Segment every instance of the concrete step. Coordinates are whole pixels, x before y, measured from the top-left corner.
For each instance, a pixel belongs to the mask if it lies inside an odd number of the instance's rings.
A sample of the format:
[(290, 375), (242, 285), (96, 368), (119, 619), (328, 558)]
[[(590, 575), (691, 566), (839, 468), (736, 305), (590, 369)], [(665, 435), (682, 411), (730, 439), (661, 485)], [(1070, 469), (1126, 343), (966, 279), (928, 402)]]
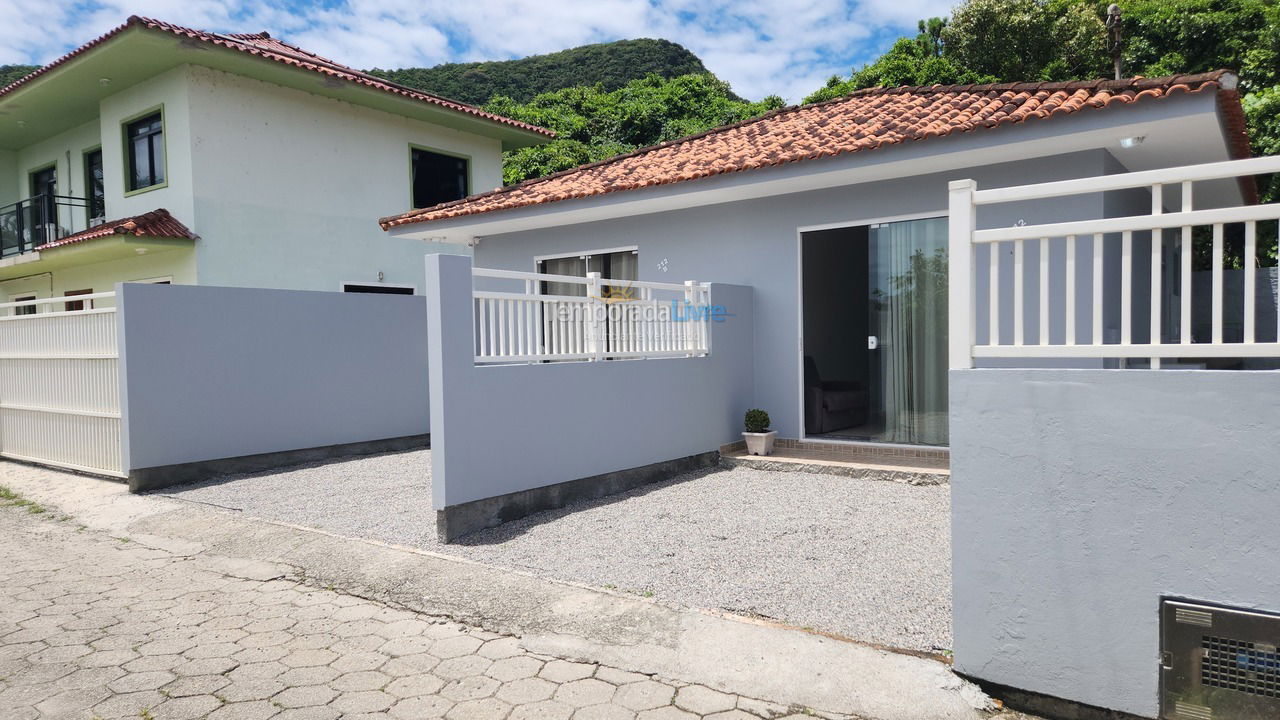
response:
[(927, 449), (902, 451), (886, 447), (895, 454), (877, 451), (874, 447), (790, 440), (780, 441), (770, 456), (748, 456), (742, 443), (734, 443), (721, 448), (721, 464), (733, 467), (739, 466), (772, 471), (807, 472), (874, 480), (883, 480), (916, 485), (936, 485), (949, 484), (949, 458), (945, 450)]

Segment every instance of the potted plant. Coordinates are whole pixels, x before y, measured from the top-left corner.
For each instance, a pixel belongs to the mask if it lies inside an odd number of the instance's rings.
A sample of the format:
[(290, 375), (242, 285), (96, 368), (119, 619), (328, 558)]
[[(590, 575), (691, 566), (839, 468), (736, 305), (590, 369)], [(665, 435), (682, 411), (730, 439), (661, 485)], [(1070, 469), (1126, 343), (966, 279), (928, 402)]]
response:
[(746, 412), (744, 422), (745, 431), (742, 433), (746, 443), (748, 453), (752, 455), (770, 455), (773, 451), (775, 439), (777, 432), (769, 430), (770, 418), (767, 412), (761, 409), (751, 409)]

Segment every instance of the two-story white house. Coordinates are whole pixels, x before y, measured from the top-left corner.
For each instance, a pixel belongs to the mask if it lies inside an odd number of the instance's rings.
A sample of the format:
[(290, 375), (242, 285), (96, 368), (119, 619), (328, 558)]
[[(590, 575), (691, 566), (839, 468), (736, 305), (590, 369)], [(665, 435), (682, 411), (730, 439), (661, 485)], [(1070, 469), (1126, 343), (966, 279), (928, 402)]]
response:
[(0, 91), (0, 302), (103, 292), (122, 281), (338, 291), (422, 292), (422, 253), (438, 246), (411, 239), (387, 240), (372, 219), (501, 187), (501, 151), (547, 141), (552, 132), (379, 79), (263, 34), (216, 34), (133, 16), (126, 23)]

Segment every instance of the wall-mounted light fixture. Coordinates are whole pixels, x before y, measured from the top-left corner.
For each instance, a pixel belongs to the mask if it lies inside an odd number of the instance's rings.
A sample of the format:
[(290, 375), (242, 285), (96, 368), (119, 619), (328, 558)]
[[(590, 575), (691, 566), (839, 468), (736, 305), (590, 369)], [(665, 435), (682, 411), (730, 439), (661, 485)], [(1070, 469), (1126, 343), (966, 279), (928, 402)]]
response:
[(1141, 145), (1145, 140), (1145, 136), (1131, 136), (1129, 137), (1121, 138), (1119, 143), (1122, 148), (1131, 149)]

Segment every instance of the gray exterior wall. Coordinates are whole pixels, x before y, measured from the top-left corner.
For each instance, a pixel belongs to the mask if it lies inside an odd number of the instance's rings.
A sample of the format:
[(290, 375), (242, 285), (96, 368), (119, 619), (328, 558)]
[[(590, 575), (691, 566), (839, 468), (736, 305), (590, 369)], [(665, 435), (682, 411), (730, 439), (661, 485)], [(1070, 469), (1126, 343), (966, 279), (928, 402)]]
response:
[[(985, 188), (1100, 175), (1117, 167), (1105, 149), (1053, 157), (970, 168), (962, 170), (598, 222), (484, 237), (474, 251), (475, 262), (478, 267), (534, 271), (534, 256), (632, 246), (639, 246), (639, 280), (669, 282), (693, 280), (745, 285), (754, 288), (755, 404), (769, 411), (781, 436), (801, 436), (801, 353), (799, 229), (825, 225), (857, 225), (905, 216), (946, 216), (948, 183), (951, 179), (972, 178)], [(999, 227), (1019, 222), (1036, 223), (1100, 217), (1106, 211), (1102, 194), (982, 208), (979, 227)], [(979, 247), (977, 258), (979, 339), (987, 337), (987, 251)], [(1028, 244), (1026, 291), (1033, 299), (1038, 293), (1037, 249)], [(1012, 250), (1007, 248), (1000, 281), (1005, 297), (1013, 297)], [(1090, 243), (1082, 242), (1076, 259), (1079, 274), (1090, 277)], [(1088, 294), (1082, 294), (1077, 312), (1083, 332), (1089, 332)], [(1028, 337), (1035, 337), (1038, 316), (1033, 304), (1027, 307)], [(1002, 315), (1003, 337), (1012, 339), (1012, 311)], [(1066, 251), (1055, 246), (1055, 273), (1061, 273)], [(1118, 268), (1119, 247), (1114, 243), (1107, 260)], [(1054, 337), (1065, 335), (1060, 317), (1055, 316)], [(1113, 282), (1118, 292), (1118, 269)]]
[(710, 303), (723, 306), (733, 316), (711, 326), (711, 354), (707, 357), (509, 365), (477, 367), (474, 361), (471, 259), (453, 255), (431, 255), (426, 258), (429, 299), (431, 403), (434, 505), (437, 509), (712, 451), (740, 437), (743, 413), (750, 407), (752, 387), (753, 303), (751, 288), (713, 284)]
[(429, 432), (425, 297), (139, 284), (118, 284), (124, 440), (124, 463), (126, 471), (258, 454), (419, 435)]
[(951, 477), (956, 669), (981, 679), (1153, 718), (1157, 713), (1158, 604), (1165, 595), (1280, 612), (1280, 535), (1272, 532), (1280, 502), (1277, 472), (1280, 372), (1049, 370), (951, 370)]

